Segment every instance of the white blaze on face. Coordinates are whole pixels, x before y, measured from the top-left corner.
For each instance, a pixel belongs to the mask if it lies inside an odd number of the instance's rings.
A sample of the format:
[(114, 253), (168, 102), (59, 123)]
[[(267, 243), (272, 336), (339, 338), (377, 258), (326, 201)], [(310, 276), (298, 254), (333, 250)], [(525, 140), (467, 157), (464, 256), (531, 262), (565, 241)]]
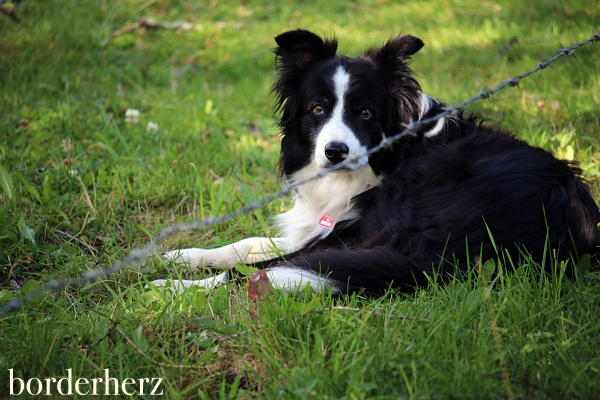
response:
[(318, 167), (322, 168), (326, 168), (332, 165), (325, 155), (325, 148), (328, 143), (335, 142), (340, 142), (346, 144), (349, 149), (348, 159), (354, 160), (347, 166), (352, 170), (358, 170), (368, 163), (368, 156), (366, 155), (367, 147), (361, 144), (356, 135), (344, 121), (343, 118), (345, 103), (345, 96), (348, 91), (350, 84), (350, 76), (346, 70), (340, 65), (334, 74), (332, 81), (336, 98), (336, 102), (331, 116), (322, 128), (317, 137), (314, 159)]

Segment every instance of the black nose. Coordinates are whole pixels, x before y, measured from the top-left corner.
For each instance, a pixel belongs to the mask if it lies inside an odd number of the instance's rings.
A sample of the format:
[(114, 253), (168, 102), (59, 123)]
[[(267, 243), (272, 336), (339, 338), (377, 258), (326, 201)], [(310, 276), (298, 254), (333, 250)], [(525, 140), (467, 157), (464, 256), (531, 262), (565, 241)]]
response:
[(340, 162), (344, 160), (348, 157), (349, 152), (349, 148), (345, 143), (339, 142), (334, 141), (329, 143), (325, 147), (325, 155), (329, 161), (335, 164)]

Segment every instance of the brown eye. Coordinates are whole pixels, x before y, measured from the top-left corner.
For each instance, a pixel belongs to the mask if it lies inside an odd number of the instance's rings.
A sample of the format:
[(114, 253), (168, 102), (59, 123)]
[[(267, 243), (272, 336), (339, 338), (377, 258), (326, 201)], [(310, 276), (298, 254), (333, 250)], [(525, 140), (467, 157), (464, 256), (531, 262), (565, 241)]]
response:
[(366, 120), (370, 119), (372, 115), (372, 113), (369, 109), (365, 109), (361, 111), (361, 118), (362, 118)]
[(322, 115), (324, 113), (324, 109), (323, 106), (319, 105), (317, 105), (313, 107), (313, 114), (318, 115)]

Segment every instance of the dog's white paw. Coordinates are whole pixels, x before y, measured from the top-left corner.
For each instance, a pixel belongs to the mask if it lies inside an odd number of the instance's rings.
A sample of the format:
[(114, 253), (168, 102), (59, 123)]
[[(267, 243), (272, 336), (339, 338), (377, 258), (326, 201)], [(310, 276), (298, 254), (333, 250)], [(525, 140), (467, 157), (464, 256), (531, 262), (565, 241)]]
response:
[(149, 282), (159, 288), (163, 289), (168, 286), (172, 292), (177, 293), (182, 293), (186, 288), (195, 287), (199, 287), (204, 288), (210, 290), (214, 288), (218, 285), (223, 284), (227, 282), (227, 271), (219, 274), (205, 279), (197, 280), (170, 280), (164, 279), (154, 280)]
[[(166, 283), (170, 281), (165, 279), (161, 279), (159, 280), (154, 280), (150, 282), (152, 284), (160, 288), (164, 288), (164, 287), (168, 284)], [(147, 288), (148, 286), (149, 285), (144, 286)], [(172, 280), (171, 281), (172, 283)]]
[[(160, 279), (158, 280), (154, 280), (150, 282), (150, 283), (158, 288), (163, 289), (168, 286), (169, 287), (173, 290), (178, 290), (176, 291), (181, 292), (183, 288), (176, 287), (179, 285), (175, 285), (173, 280), (171, 279)], [(147, 285), (145, 285), (145, 289), (146, 288), (150, 287)]]
[(225, 253), (219, 249), (206, 249), (190, 248), (171, 251), (164, 254), (163, 258), (168, 261), (173, 261), (177, 263), (186, 265), (193, 269), (205, 268), (218, 269), (231, 268), (235, 263), (231, 256), (227, 257)]
[(214, 260), (210, 259), (209, 254), (210, 250), (201, 249), (193, 248), (188, 249), (183, 249), (166, 252), (163, 256), (163, 258), (168, 261), (173, 261), (179, 264), (183, 264), (193, 269), (198, 269), (203, 267), (210, 268), (214, 266)]

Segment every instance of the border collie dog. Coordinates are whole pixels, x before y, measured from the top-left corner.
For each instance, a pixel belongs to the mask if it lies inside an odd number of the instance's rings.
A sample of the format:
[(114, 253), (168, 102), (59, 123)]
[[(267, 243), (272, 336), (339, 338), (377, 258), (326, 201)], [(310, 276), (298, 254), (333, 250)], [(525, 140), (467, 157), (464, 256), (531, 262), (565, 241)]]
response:
[[(446, 117), (424, 126), (413, 136), (406, 135), (391, 146), (368, 156), (366, 152), (382, 140), (403, 130), (403, 124), (434, 116), (444, 110), (443, 103), (421, 92), (408, 66), (411, 57), (422, 48), (423, 42), (414, 36), (401, 35), (357, 58), (336, 55), (337, 41), (323, 39), (307, 30), (293, 30), (276, 37), (277, 78), (273, 88), (277, 98), (276, 110), (280, 111), (281, 151), (278, 167), (283, 181), (296, 182), (346, 160), (343, 168), (295, 189), (293, 209), (276, 217), (282, 236), (278, 238), (250, 238), (216, 249), (184, 249), (166, 253), (165, 258), (190, 266), (229, 270), (238, 262), (264, 269), (273, 286), (290, 292), (309, 285), (316, 290), (330, 290), (335, 294), (358, 292), (380, 294), (390, 287), (410, 292), (415, 286), (427, 284), (429, 276), (436, 274), (441, 283), (459, 269), (465, 271), (482, 261), (509, 255), (516, 266), (523, 254), (542, 264), (549, 253), (559, 260), (576, 260), (584, 254), (597, 254), (600, 244), (600, 212), (575, 166), (497, 129), (459, 115)], [(194, 285), (210, 287), (228, 280), (227, 271), (208, 279), (178, 282), (180, 288)], [(164, 279), (153, 284), (165, 286)], [(550, 271), (549, 260), (544, 267)]]

